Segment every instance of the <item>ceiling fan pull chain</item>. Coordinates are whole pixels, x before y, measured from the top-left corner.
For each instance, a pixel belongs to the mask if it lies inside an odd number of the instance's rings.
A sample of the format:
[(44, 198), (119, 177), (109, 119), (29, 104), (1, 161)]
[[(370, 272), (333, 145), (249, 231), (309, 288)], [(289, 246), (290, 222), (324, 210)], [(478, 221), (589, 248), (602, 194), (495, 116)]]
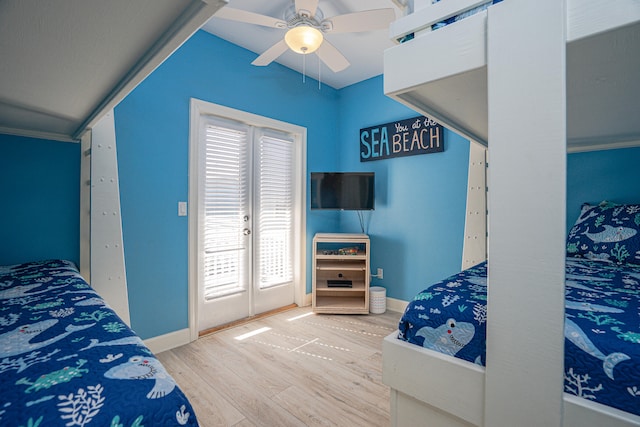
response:
[(304, 84), (305, 83), (306, 65), (306, 55), (304, 54), (302, 54), (303, 60), (303, 79), (302, 79)]
[(321, 62), (319, 56), (318, 59), (318, 89), (321, 90)]

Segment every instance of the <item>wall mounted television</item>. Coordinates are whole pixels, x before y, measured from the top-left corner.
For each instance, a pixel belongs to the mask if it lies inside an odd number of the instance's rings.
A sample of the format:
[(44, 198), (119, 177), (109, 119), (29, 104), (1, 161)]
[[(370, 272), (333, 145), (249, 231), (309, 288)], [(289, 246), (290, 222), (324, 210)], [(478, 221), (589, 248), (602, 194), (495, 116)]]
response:
[(374, 172), (311, 172), (310, 208), (314, 210), (374, 210), (375, 202), (375, 176)]

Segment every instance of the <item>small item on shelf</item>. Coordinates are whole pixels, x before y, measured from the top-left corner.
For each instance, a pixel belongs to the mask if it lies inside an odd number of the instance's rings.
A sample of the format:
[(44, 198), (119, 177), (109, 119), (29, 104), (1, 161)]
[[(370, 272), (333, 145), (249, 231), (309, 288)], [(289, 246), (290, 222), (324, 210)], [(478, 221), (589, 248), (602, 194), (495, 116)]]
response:
[(341, 255), (358, 255), (358, 247), (348, 247), (346, 248), (341, 248), (338, 250), (338, 254)]
[(327, 287), (331, 287), (352, 288), (353, 284), (352, 285), (352, 280), (332, 279), (329, 279), (328, 281), (327, 279)]

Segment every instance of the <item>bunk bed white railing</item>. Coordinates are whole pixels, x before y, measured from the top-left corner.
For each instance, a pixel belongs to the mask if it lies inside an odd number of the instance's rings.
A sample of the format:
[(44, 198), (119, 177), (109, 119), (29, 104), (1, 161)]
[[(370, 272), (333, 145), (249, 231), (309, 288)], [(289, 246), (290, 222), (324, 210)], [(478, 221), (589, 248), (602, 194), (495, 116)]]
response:
[[(396, 100), (432, 117), (466, 137), (484, 145), (488, 143), (487, 88), (487, 21), (491, 7), (446, 27), (431, 32), (431, 27), (451, 17), (490, 3), (490, 0), (445, 0), (432, 4), (427, 0), (422, 4), (416, 1), (414, 12), (390, 24), (390, 37), (395, 43), (410, 40), (385, 51), (384, 92)], [(639, 72), (640, 62), (637, 53), (639, 33), (637, 24), (640, 19), (640, 3), (636, 0), (618, 0), (614, 3), (601, 0), (566, 0), (567, 74), (581, 77), (568, 80), (567, 97), (568, 151), (574, 151), (605, 148), (608, 144), (615, 143), (617, 148), (638, 145), (637, 127), (613, 117), (614, 109), (609, 102), (603, 102), (613, 93), (618, 105), (640, 106), (632, 97), (637, 97), (638, 84), (627, 71)], [(619, 133), (607, 134), (597, 127), (608, 119), (618, 123)], [(546, 31), (545, 17), (538, 22), (540, 32)], [(464, 93), (464, 97), (451, 97), (450, 93)], [(615, 69), (606, 65), (615, 64)]]
[[(640, 55), (640, 3), (636, 0), (605, 1), (601, 0), (505, 0), (455, 23), (433, 30), (440, 22), (490, 2), (481, 0), (443, 0), (436, 4), (415, 1), (413, 12), (390, 25), (391, 38), (400, 44), (385, 51), (384, 93), (463, 135), (490, 147), (489, 191), (489, 283), (487, 369), (398, 340), (396, 332), (385, 338), (383, 345), (383, 381), (391, 387), (391, 416), (393, 425), (466, 426), (510, 426), (619, 427), (640, 426), (640, 417), (563, 393), (564, 279), (566, 189), (557, 183), (566, 182), (566, 152), (640, 145), (640, 127), (632, 112), (640, 110)], [(534, 260), (523, 269), (519, 265), (524, 258)]]

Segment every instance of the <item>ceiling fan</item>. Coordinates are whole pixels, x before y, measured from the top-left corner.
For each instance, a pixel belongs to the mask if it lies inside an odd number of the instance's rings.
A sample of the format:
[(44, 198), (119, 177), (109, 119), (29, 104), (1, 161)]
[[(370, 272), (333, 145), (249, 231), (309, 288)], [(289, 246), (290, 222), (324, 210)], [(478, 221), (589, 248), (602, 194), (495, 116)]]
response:
[(272, 46), (256, 58), (251, 64), (259, 66), (266, 66), (283, 54), (289, 48), (298, 54), (307, 54), (315, 52), (321, 60), (334, 72), (339, 72), (347, 68), (351, 64), (339, 50), (325, 39), (323, 34), (334, 33), (360, 32), (384, 29), (395, 19), (395, 11), (391, 8), (375, 9), (339, 15), (329, 18), (324, 18), (322, 11), (318, 8), (318, 0), (295, 0), (293, 4), (284, 11), (282, 19), (224, 6), (214, 15), (219, 18), (287, 30), (282, 40)]

